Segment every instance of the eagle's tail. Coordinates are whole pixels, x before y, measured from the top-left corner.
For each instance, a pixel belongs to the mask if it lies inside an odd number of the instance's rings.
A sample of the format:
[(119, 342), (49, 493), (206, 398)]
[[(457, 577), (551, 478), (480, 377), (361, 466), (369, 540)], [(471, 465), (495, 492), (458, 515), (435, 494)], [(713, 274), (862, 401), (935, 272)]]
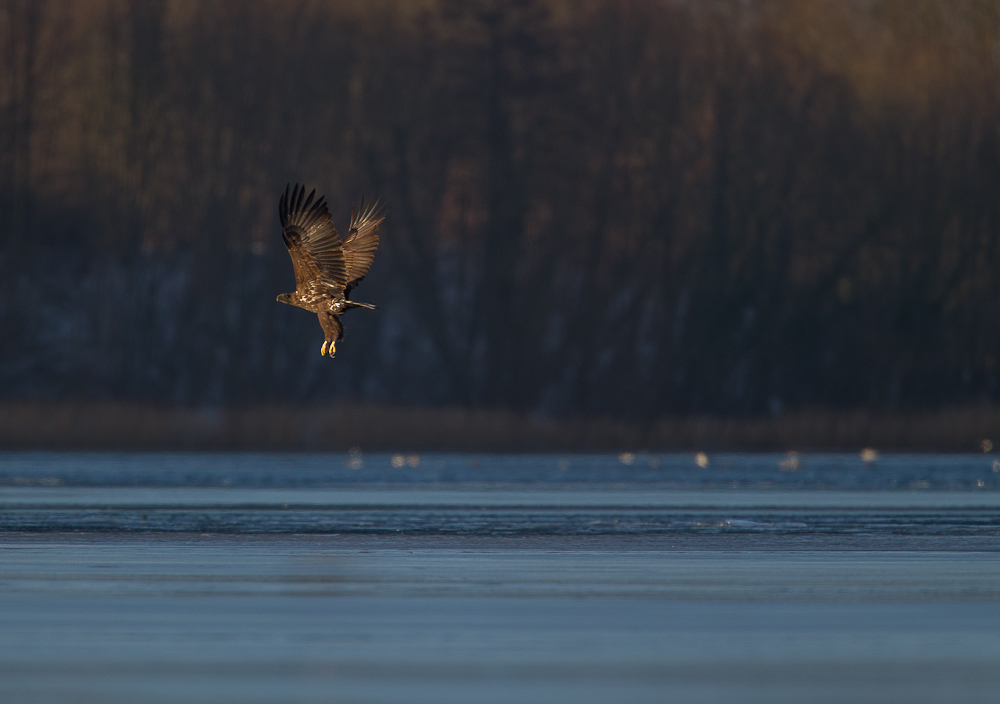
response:
[(377, 309), (377, 306), (373, 304), (357, 302), (347, 300), (349, 301), (345, 301), (347, 308), (360, 307), (368, 309), (373, 310)]

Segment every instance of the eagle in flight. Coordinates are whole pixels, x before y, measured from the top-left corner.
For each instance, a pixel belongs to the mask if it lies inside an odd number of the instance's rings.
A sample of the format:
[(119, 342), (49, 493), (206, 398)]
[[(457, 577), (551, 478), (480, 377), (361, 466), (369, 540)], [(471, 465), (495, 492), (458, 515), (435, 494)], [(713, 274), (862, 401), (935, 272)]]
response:
[(289, 192), (288, 186), (279, 201), (279, 213), (283, 239), (291, 257), (296, 279), (296, 290), (292, 293), (283, 293), (277, 296), (277, 301), (316, 312), (325, 335), (320, 355), (334, 356), (336, 342), (343, 338), (343, 327), (338, 317), (349, 309), (357, 307), (375, 309), (375, 305), (350, 301), (350, 292), (359, 284), (369, 270), (379, 243), (377, 231), (385, 216), (378, 208), (377, 202), (365, 206), (364, 199), (356, 213), (353, 207), (347, 238), (342, 241), (333, 225), (327, 205), (323, 196), (314, 202), (315, 190), (305, 197), (305, 187), (297, 185)]

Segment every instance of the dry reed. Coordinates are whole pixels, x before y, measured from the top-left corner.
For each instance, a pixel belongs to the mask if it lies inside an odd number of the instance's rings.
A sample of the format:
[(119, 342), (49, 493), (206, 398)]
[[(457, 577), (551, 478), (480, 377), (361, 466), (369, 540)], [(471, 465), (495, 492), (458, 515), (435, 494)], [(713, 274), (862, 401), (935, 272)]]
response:
[(608, 419), (544, 419), (505, 412), (454, 408), (415, 408), (368, 405), (342, 405), (312, 408), (271, 406), (217, 409), (189, 409), (115, 403), (9, 403), (0, 405), (0, 449), (92, 450), (341, 451), (355, 446), (370, 450), (402, 450), (484, 452), (672, 450), (855, 450), (866, 446), (887, 450), (948, 451), (980, 451), (985, 438), (1000, 444), (1000, 409), (993, 407), (953, 409), (928, 413), (878, 414), (816, 410), (759, 418), (667, 418), (644, 424)]

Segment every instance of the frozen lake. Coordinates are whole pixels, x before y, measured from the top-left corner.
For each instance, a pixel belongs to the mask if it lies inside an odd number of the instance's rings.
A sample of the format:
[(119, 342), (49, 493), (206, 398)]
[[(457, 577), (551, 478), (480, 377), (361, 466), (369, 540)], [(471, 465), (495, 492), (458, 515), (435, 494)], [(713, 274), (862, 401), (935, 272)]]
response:
[(888, 456), (866, 464), (855, 455), (725, 455), (702, 458), (703, 469), (691, 455), (587, 456), (191, 455), (0, 454), (0, 701), (8, 702), (744, 702), (993, 702), (1000, 685), (1000, 486), (993, 456)]

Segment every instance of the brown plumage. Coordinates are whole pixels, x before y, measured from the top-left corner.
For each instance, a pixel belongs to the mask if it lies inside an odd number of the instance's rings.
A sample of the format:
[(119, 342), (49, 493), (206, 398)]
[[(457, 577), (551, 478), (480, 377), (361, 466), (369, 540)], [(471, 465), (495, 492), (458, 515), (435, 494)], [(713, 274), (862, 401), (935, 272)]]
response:
[(290, 193), (288, 186), (279, 201), (279, 215), (282, 227), (282, 236), (291, 257), (296, 279), (296, 292), (279, 294), (277, 301), (316, 312), (326, 337), (320, 354), (334, 356), (336, 342), (343, 338), (343, 327), (338, 317), (350, 308), (360, 307), (374, 309), (375, 305), (350, 301), (350, 293), (362, 280), (370, 268), (379, 243), (377, 231), (385, 217), (374, 202), (366, 207), (363, 199), (357, 213), (353, 207), (349, 233), (343, 242), (333, 225), (325, 199), (321, 197), (314, 202), (315, 189), (306, 197), (304, 188), (296, 184)]

